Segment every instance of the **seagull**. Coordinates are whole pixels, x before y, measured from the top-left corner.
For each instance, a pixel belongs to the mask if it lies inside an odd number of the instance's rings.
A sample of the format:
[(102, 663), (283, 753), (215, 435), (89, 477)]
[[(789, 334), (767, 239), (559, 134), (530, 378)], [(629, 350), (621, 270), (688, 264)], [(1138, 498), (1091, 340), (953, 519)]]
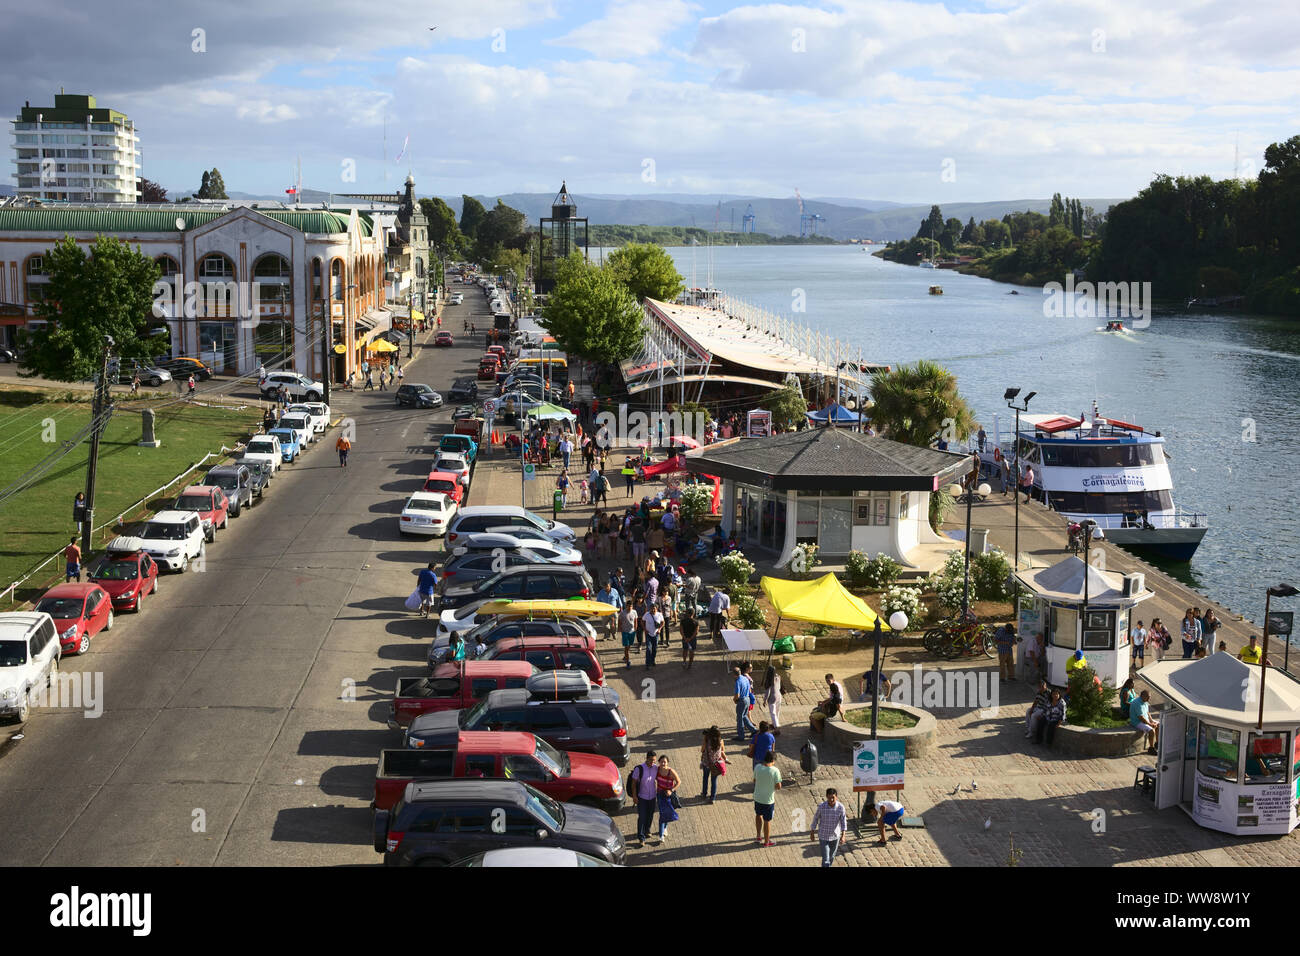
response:
[(990, 828), (992, 823), (991, 818), (987, 818), (984, 823), (984, 827), (986, 830)]
[(435, 30), (438, 28), (435, 26), (433, 27), (427, 28), (431, 31)]
[(959, 782), (951, 795), (954, 795), (961, 792), (962, 788)]
[(971, 791), (978, 791), (978, 786), (975, 780), (972, 778), (971, 785)]

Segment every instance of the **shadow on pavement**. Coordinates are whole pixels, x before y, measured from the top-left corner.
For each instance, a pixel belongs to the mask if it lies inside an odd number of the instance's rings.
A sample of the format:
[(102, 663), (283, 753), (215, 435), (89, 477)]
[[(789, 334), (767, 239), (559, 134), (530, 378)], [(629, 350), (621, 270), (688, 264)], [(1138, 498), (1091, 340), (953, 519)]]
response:
[(301, 843), (364, 845), (370, 844), (371, 810), (367, 807), (348, 807), (337, 805), (327, 807), (293, 808), (282, 810), (277, 814), (271, 837), (273, 841)]
[(330, 756), (364, 758), (374, 759), (380, 750), (387, 746), (392, 737), (392, 733), (385, 729), (348, 730), (310, 731), (305, 732), (297, 754), (305, 756)]

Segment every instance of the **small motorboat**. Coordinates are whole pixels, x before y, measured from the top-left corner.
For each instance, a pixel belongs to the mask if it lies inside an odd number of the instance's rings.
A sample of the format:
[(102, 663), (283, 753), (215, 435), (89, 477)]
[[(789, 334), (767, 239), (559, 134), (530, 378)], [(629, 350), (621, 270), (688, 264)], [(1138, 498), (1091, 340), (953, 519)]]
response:
[(934, 285), (929, 287), (929, 295), (943, 295), (943, 291), (942, 286)]
[(1122, 320), (1111, 320), (1106, 323), (1105, 328), (1099, 328), (1098, 331), (1109, 333), (1128, 334), (1132, 331), (1125, 327)]

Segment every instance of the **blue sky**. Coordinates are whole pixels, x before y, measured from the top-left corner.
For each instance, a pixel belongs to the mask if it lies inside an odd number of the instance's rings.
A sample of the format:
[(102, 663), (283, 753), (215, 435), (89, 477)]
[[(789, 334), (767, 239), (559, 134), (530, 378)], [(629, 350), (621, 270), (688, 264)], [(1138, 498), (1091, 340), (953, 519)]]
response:
[[(562, 178), (579, 194), (682, 192), (858, 197), (906, 202), (985, 201), (1065, 194), (1089, 197), (1130, 196), (1159, 172), (1230, 176), (1237, 146), (1241, 176), (1256, 173), (1264, 146), (1300, 132), (1300, 4), (1259, 7), (1220, 1), (1136, 4), (1109, 0), (916, 2), (887, 0), (752, 4), (685, 0), (390, 0), (382, 5), (344, 0), (209, 3), (118, 0), (111, 18), (86, 0), (51, 0), (7, 15), (11, 36), (58, 36), (60, 42), (12, 48), (0, 66), (0, 98), (11, 118), (25, 101), (46, 104), (61, 85), (128, 113), (141, 129), (145, 175), (175, 190), (197, 188), (201, 169), (218, 166), (230, 190), (281, 194), (300, 156), (305, 186), (341, 192), (393, 189), (411, 170), (422, 194), (553, 192)], [(409, 134), (409, 154), (394, 161)]]

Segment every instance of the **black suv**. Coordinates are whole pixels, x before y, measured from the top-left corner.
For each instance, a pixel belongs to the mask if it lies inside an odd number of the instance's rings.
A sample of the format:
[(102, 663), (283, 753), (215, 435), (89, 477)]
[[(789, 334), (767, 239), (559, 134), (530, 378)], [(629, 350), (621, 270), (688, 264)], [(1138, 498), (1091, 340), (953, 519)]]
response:
[(472, 378), (462, 378), (456, 380), (449, 391), (448, 398), (453, 401), (460, 401), (464, 400), (473, 401), (478, 398), (478, 388), (477, 381)]
[[(597, 636), (589, 623), (574, 619), (527, 620), (494, 617), (463, 634), (467, 649), (473, 649), (480, 639), (489, 649), (499, 640), (517, 637), (565, 637), (584, 638)], [(428, 651), (428, 661), (430, 673), (447, 658), (450, 641), (449, 635), (435, 638)]]
[(524, 600), (555, 600), (579, 597), (586, 598), (594, 594), (596, 589), (585, 568), (565, 565), (529, 565), (512, 567), (467, 586), (447, 588), (439, 597), (439, 610), (452, 610), (473, 602), (507, 599)]
[(592, 687), (589, 693), (575, 699), (547, 699), (523, 689), (504, 689), (491, 692), (474, 706), (465, 710), (428, 713), (415, 717), (405, 733), (404, 746), (417, 750), (428, 740), (454, 730), (481, 730), (527, 731), (534, 734), (558, 749), (606, 756), (622, 767), (629, 759), (627, 723), (619, 708), (619, 694), (608, 688)]
[(252, 476), (247, 466), (238, 464), (212, 467), (201, 484), (219, 486), (224, 490), (229, 501), (229, 513), (231, 517), (238, 517), (244, 505), (252, 506), (254, 488)]
[(627, 845), (612, 819), (602, 811), (575, 804), (561, 804), (523, 782), (497, 779), (457, 779), (409, 783), (400, 800), (388, 811), (376, 811), (373, 820), (374, 849), (383, 854), (386, 866), (441, 866), (487, 850), (523, 846), (547, 846), (573, 849), (621, 866), (625, 861)]
[(441, 407), (443, 401), (441, 396), (429, 386), (425, 384), (404, 384), (399, 386), (396, 392), (396, 406), (409, 406), (417, 408), (436, 408)]

